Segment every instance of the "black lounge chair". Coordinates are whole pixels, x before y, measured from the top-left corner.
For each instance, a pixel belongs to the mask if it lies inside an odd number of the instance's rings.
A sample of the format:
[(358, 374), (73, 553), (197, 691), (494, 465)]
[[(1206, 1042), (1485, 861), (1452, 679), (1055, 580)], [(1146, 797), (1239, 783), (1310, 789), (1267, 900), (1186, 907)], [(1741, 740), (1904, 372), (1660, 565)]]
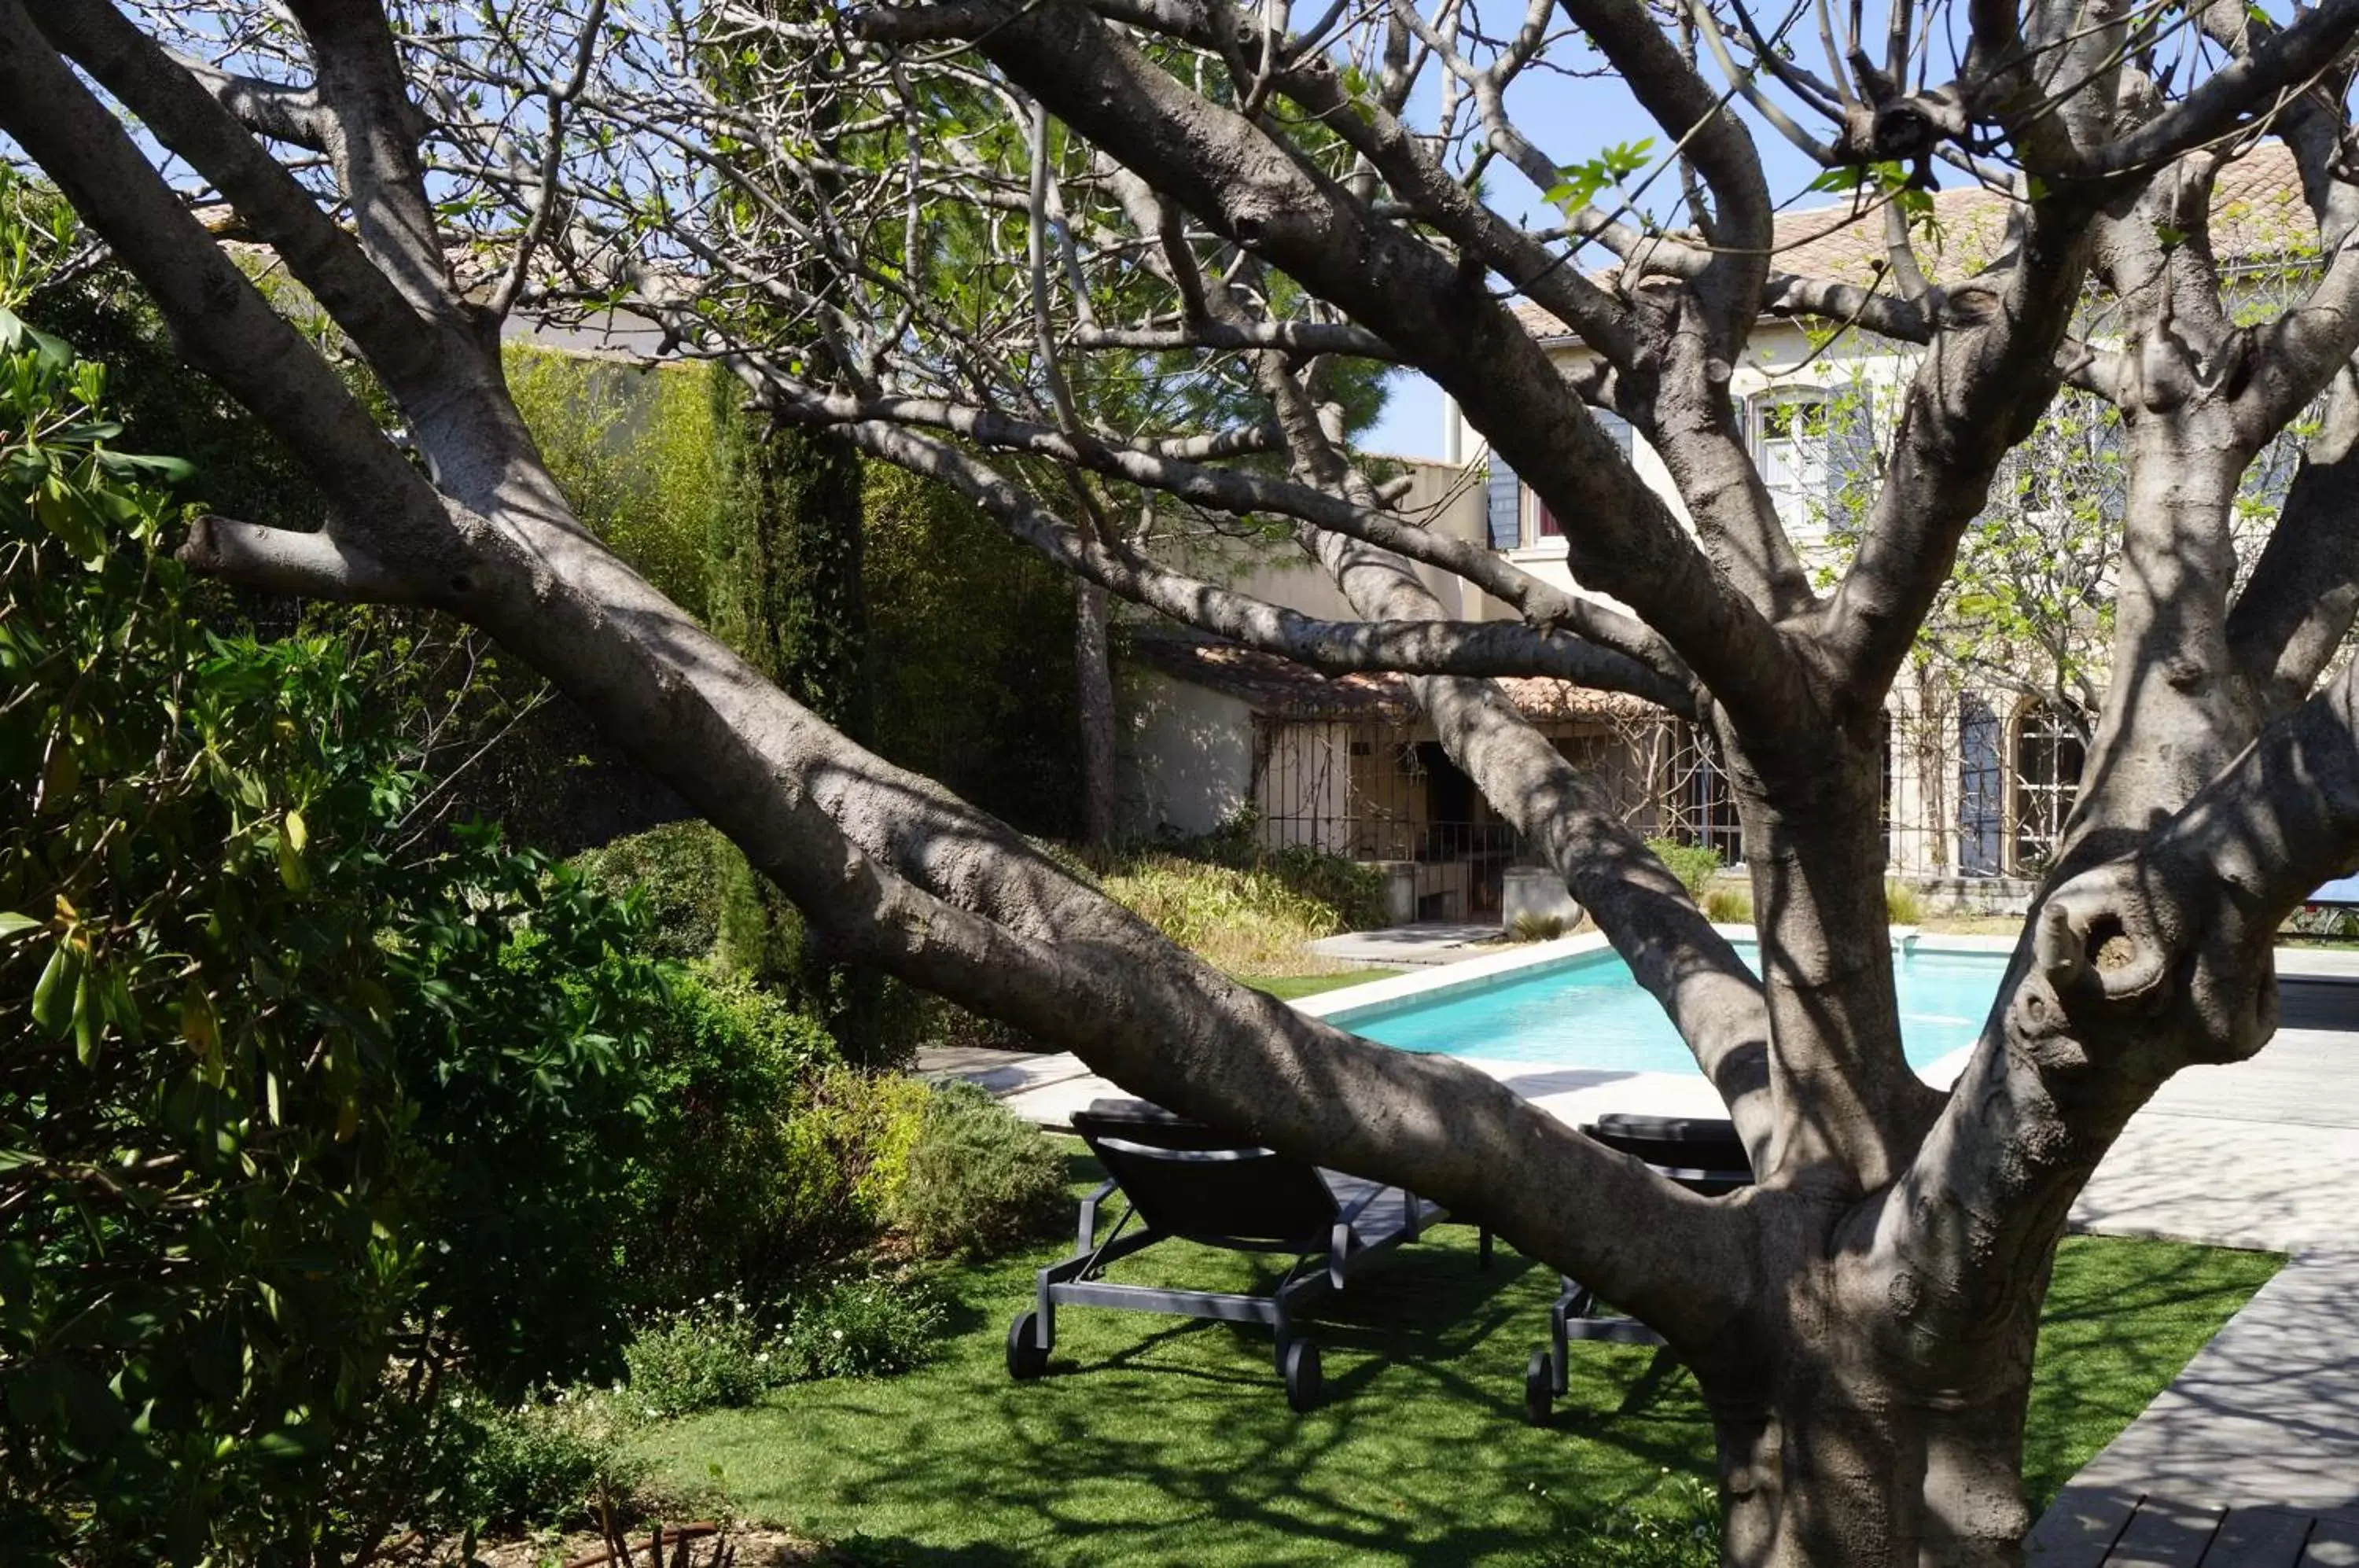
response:
[[(1592, 1138), (1643, 1160), (1661, 1175), (1706, 1196), (1721, 1195), (1754, 1183), (1747, 1150), (1729, 1120), (1609, 1115), (1580, 1129)], [(1600, 1312), (1594, 1294), (1568, 1276), (1560, 1278), (1561, 1291), (1550, 1310), (1551, 1345), (1534, 1350), (1527, 1364), (1525, 1411), (1528, 1424), (1547, 1425), (1556, 1399), (1568, 1390), (1570, 1341), (1580, 1340), (1663, 1346), (1661, 1336), (1634, 1318)]]
[[(1025, 1381), (1045, 1375), (1060, 1306), (1105, 1307), (1271, 1326), (1288, 1401), (1298, 1413), (1315, 1407), (1322, 1386), (1319, 1348), (1297, 1328), (1297, 1317), (1317, 1296), (1342, 1286), (1360, 1267), (1448, 1217), (1440, 1207), (1399, 1190), (1325, 1176), (1314, 1167), (1139, 1101), (1099, 1100), (1071, 1117), (1074, 1129), (1103, 1163), (1110, 1178), (1082, 1202), (1075, 1254), (1038, 1272), (1038, 1304), (1010, 1325), (1006, 1359), (1011, 1377)], [(1108, 1282), (1102, 1278), (1108, 1265), (1174, 1236), (1227, 1249), (1295, 1256), (1296, 1260), (1271, 1292), (1256, 1295)], [(1099, 1208), (1119, 1191), (1128, 1209), (1101, 1235)], [(1492, 1245), (1485, 1230), (1480, 1254), (1487, 1267)]]

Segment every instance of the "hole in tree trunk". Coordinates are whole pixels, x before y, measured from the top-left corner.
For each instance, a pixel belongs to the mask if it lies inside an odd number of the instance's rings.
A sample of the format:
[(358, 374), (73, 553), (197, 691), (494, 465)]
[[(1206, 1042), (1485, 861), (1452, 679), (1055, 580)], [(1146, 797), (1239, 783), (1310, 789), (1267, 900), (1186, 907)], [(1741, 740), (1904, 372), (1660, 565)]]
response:
[(2090, 963), (2101, 973), (2115, 972), (2129, 966), (2136, 958), (2136, 946), (2118, 917), (2106, 914), (2093, 922), (2087, 936), (2086, 950)]

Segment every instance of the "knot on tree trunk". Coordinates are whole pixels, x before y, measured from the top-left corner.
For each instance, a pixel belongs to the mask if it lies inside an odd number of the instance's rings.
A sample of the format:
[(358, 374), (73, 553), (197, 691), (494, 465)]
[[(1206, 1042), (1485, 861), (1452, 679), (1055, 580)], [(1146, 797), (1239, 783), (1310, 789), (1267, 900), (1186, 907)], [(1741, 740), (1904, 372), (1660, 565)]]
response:
[(2055, 891), (2040, 911), (2032, 943), (2033, 971), (2019, 987), (2010, 1008), (2010, 1029), (2037, 1063), (2069, 1068), (2141, 1052), (2160, 1073), (2190, 1062), (2242, 1060), (2259, 1049), (2274, 1032), (2277, 1014), (2273, 965), (2267, 947), (2248, 953), (2205, 916), (2165, 868), (2139, 856), (2095, 866)]
[(2033, 946), (2039, 977), (2074, 1026), (2101, 1026), (2126, 1010), (2148, 1015), (2169, 1001), (2174, 985), (2171, 944), (2153, 919), (2153, 903), (2140, 881), (2135, 861), (2097, 867), (2058, 891), (2041, 909)]

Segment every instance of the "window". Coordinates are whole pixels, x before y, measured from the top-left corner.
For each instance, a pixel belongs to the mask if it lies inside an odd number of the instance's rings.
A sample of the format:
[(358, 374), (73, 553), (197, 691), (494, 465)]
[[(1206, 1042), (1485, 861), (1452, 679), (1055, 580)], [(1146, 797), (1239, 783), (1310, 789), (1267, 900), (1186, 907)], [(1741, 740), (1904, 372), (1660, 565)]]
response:
[(1561, 541), (1563, 531), (1559, 520), (1538, 495), (1527, 492), (1528, 514), (1526, 548), (1538, 548), (1551, 541)]
[(1970, 694), (1961, 701), (1959, 721), (1958, 866), (1964, 876), (1996, 876), (2002, 873), (2003, 803), (2000, 724), (1986, 702)]
[(1822, 393), (1769, 394), (1755, 400), (1756, 451), (1761, 474), (1780, 521), (1790, 534), (1822, 530), (1830, 483), (1830, 410)]
[(1887, 859), (1891, 856), (1894, 816), (1895, 774), (1895, 726), (1892, 714), (1887, 711), (1879, 715), (1878, 768), (1878, 828), (1886, 844)]
[(2015, 849), (2017, 873), (2029, 876), (2044, 871), (2054, 856), (2065, 821), (2075, 798), (2085, 759), (2085, 747), (2076, 716), (2053, 703), (2028, 707), (2017, 718), (2014, 791), (2016, 811)]
[[(1519, 534), (1523, 549), (1562, 550), (1563, 530), (1561, 523), (1549, 507), (1528, 486), (1522, 490), (1523, 512)], [(1635, 430), (1628, 421), (1609, 411), (1591, 408), (1592, 417), (1626, 459), (1634, 453)]]

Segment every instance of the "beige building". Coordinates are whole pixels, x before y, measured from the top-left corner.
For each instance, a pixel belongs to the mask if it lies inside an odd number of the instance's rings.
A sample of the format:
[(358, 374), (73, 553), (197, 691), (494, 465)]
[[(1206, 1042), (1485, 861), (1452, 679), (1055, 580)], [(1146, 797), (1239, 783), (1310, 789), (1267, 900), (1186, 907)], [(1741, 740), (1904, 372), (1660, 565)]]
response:
[[(1321, 678), (1276, 659), (1194, 638), (1141, 631), (1132, 664), (1129, 821), (1140, 832), (1204, 833), (1249, 811), (1271, 848), (1298, 844), (1402, 867), (1396, 912), (1428, 919), (1496, 919), (1509, 869), (1527, 857), (1523, 846), (1444, 755), (1397, 677)], [(2077, 789), (2093, 691), (2075, 702), (1930, 660), (1890, 699), (1884, 806), (1891, 873), (1929, 891), (1936, 906), (2013, 907), (2045, 862)], [(1873, 489), (1886, 419), (1912, 368), (1908, 351), (1868, 336), (1764, 318), (1731, 387), (1745, 409), (1756, 458), (1807, 565), (1831, 575), (1844, 559), (1843, 520)], [(1708, 745), (1690, 727), (1645, 704), (1541, 680), (1505, 682), (1518, 707), (1614, 789), (1641, 831), (1712, 846), (1733, 866), (1745, 856), (1737, 819)], [(1560, 523), (1450, 408), (1445, 411), (1444, 463), (1413, 463), (1404, 510), (1435, 530), (1482, 541), (1529, 573), (1576, 593)], [(2282, 236), (2308, 232), (2285, 150), (2273, 143), (2229, 169), (2215, 198), (2215, 242), (2222, 254), (2246, 256), (2255, 278), (2299, 269)], [(1881, 223), (1835, 207), (1780, 218), (1780, 267), (1799, 273), (1873, 280), (1884, 252)], [(1962, 275), (2005, 245), (2006, 199), (1972, 188), (1937, 195), (1938, 274)], [(1245, 591), (1315, 615), (1347, 619), (1352, 612), (1321, 572), (1296, 553), (1247, 560), (1235, 579)], [(1475, 620), (1509, 613), (1458, 579), (1420, 568), (1452, 615)], [(1622, 420), (1599, 415), (1649, 484), (1679, 508), (1661, 461)], [(2087, 474), (2118, 474), (2117, 427), (2094, 419), (2079, 433)], [(2026, 473), (1994, 506), (2061, 506), (2061, 483)], [(1536, 310), (1527, 321), (1571, 373), (1590, 351)], [(2079, 636), (2100, 662), (2103, 616), (2093, 604)], [(2262, 463), (2256, 485), (2283, 479), (2290, 465)], [(2072, 500), (2102, 515), (2106, 495)]]

